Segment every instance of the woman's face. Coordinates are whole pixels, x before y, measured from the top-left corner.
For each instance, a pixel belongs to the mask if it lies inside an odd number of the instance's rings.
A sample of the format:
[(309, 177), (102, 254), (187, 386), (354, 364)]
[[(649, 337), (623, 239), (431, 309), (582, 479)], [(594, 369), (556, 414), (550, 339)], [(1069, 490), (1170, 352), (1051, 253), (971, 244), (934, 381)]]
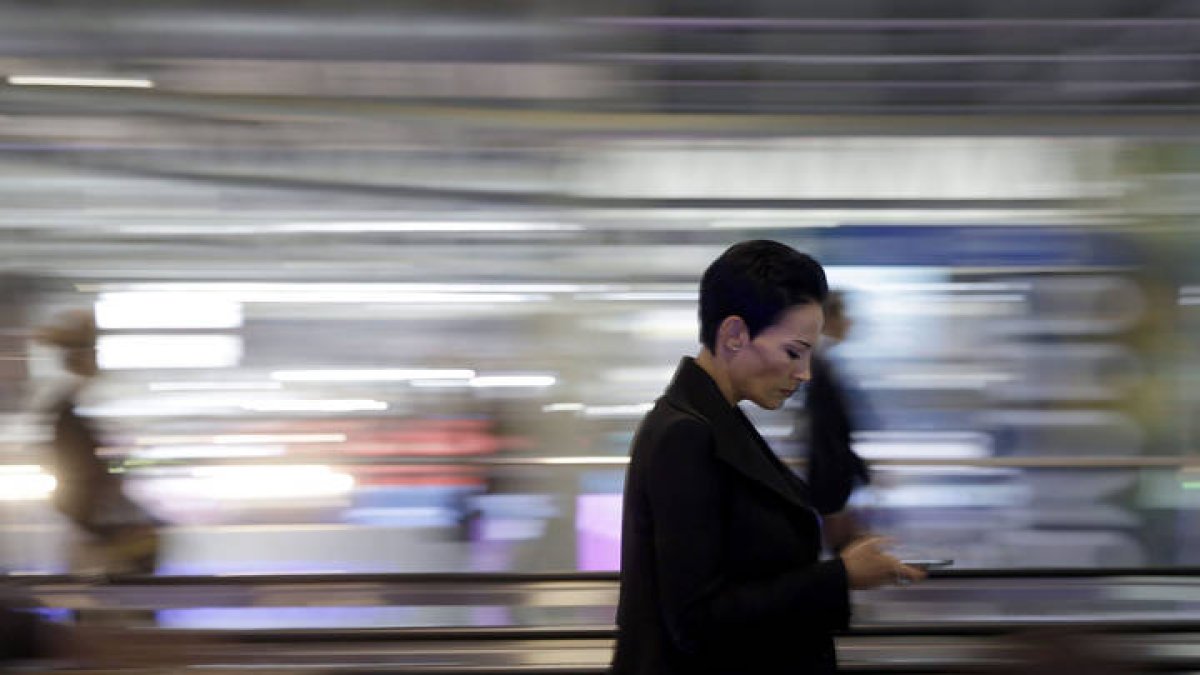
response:
[(818, 302), (792, 306), (782, 314), (777, 322), (762, 331), (742, 349), (737, 351), (730, 367), (731, 378), (738, 400), (748, 400), (765, 409), (773, 410), (779, 408), (795, 391), (798, 386), (809, 379), (812, 352), (818, 341), (823, 325), (823, 311)]

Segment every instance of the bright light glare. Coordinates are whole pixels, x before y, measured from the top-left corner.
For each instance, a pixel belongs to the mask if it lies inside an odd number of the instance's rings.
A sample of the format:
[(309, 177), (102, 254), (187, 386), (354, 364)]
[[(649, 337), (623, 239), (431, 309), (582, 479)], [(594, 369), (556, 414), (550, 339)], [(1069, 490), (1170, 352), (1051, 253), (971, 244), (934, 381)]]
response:
[(584, 404), (575, 402), (565, 402), (563, 403), (556, 403), (543, 406), (542, 411), (545, 412), (579, 412), (585, 409)]
[(477, 388), (520, 387), (544, 387), (553, 386), (557, 381), (554, 376), (537, 375), (539, 376), (486, 376), (476, 377), (470, 380), (470, 387)]
[(978, 459), (991, 456), (991, 442), (987, 435), (970, 432), (914, 432), (891, 431), (887, 432), (861, 432), (855, 434), (853, 445), (855, 451), (865, 459), (925, 459), (929, 460)]
[(226, 329), (242, 327), (243, 322), (241, 304), (226, 298), (194, 293), (103, 293), (94, 305), (98, 328), (105, 329)]
[(643, 404), (620, 405), (586, 406), (583, 411), (584, 417), (637, 417), (643, 415), (652, 409), (654, 405), (653, 403), (641, 403)]
[(248, 411), (261, 412), (343, 412), (366, 411), (382, 411), (388, 409), (388, 404), (382, 401), (367, 399), (297, 399), (293, 400), (274, 400), (252, 401), (242, 403), (240, 407)]
[(294, 465), (290, 466), (225, 466), (192, 468), (190, 472), (193, 482), (192, 488), (201, 495), (220, 500), (248, 500), (259, 501), (280, 499), (346, 496), (354, 487), (355, 481), (352, 475), (335, 471), (331, 467), (322, 465)]
[(168, 445), (133, 449), (129, 453), (131, 457), (146, 459), (166, 460), (183, 459), (201, 459), (253, 457), (272, 457), (283, 456), (286, 452), (285, 446), (275, 445)]
[(236, 366), (242, 357), (242, 344), (239, 336), (225, 335), (109, 335), (98, 338), (98, 361), (100, 368), (108, 370), (124, 369), (191, 368), (222, 368)]
[(136, 445), (193, 445), (197, 444), (238, 445), (262, 443), (267, 444), (320, 443), (344, 443), (347, 438), (345, 434), (337, 433), (327, 434), (252, 434), (204, 435), (168, 435), (139, 437), (134, 441)]
[(150, 391), (161, 392), (188, 391), (238, 391), (247, 390), (251, 391), (262, 390), (282, 390), (283, 384), (279, 382), (201, 382), (164, 382), (150, 383), (148, 387)]
[(45, 499), (55, 490), (57, 483), (55, 477), (44, 472), (41, 467), (34, 465), (9, 465), (0, 467), (0, 501), (32, 501)]
[(367, 294), (400, 293), (593, 293), (631, 291), (637, 288), (628, 284), (562, 283), (423, 283), (316, 282), (133, 282), (76, 284), (77, 291), (88, 293), (110, 292), (177, 293), (196, 293), (226, 297), (247, 293), (358, 293)]
[(8, 76), (7, 81), (10, 85), (25, 86), (51, 86), (84, 87), (133, 88), (151, 88), (155, 86), (152, 80), (141, 78), (112, 78), (90, 77), (44, 76)]
[(469, 388), (471, 380), (467, 379), (414, 379), (409, 382), (410, 385), (417, 388), (441, 389)]
[(466, 369), (384, 369), (358, 370), (335, 370), (289, 370), (272, 372), (270, 377), (274, 380), (289, 382), (379, 382), (421, 380), (469, 380), (475, 377), (475, 371)]
[(262, 226), (258, 231), (263, 233), (280, 232), (453, 232), (534, 232), (557, 231), (580, 231), (584, 229), (581, 225), (575, 224), (539, 222), (493, 222), (471, 221), (447, 222), (419, 221), (354, 221), (350, 222), (301, 222)]

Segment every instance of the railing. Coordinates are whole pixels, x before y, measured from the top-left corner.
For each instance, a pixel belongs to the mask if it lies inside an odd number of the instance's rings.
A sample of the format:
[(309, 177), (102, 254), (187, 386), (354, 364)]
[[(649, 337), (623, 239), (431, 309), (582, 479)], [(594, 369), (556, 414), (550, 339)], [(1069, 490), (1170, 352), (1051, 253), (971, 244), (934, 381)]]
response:
[[(1200, 669), (1200, 568), (937, 570), (925, 584), (860, 594), (868, 609), (889, 606), (942, 609), (955, 598), (977, 608), (983, 603), (996, 601), (996, 612), (980, 620), (965, 619), (951, 611), (944, 616), (914, 616), (897, 621), (878, 616), (857, 617), (854, 628), (837, 636), (843, 671), (850, 673), (979, 672), (1020, 659), (1020, 646), (1049, 627), (1054, 635), (1084, 636), (1083, 644), (1142, 672), (1185, 672)], [(387, 673), (458, 675), (598, 675), (606, 671), (615, 637), (613, 625), (527, 626), (225, 630), (185, 631), (153, 627), (136, 631), (152, 641), (186, 633), (221, 646), (195, 661), (191, 671), (236, 672)], [(337, 606), (342, 608), (405, 604), (462, 606), (505, 604), (530, 607), (614, 606), (619, 580), (615, 573), (486, 574), (359, 574), (118, 577), (106, 580), (74, 576), (15, 575), (6, 578), (10, 588), (22, 589), (46, 606), (87, 610), (201, 607)], [(1088, 609), (1097, 598), (1104, 602), (1135, 601), (1142, 610), (1117, 612), (1107, 618), (1101, 606), (1084, 620), (1058, 615), (1026, 617), (1022, 602)], [(1156, 603), (1179, 607), (1166, 617)]]

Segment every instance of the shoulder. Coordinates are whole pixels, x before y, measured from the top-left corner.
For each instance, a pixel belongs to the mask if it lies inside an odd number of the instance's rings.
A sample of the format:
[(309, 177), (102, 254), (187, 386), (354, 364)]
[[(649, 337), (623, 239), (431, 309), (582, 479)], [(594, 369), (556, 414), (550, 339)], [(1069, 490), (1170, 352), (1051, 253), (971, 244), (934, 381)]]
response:
[(660, 399), (643, 420), (638, 430), (633, 447), (634, 454), (671, 455), (694, 452), (699, 449), (712, 447), (713, 429), (710, 421), (697, 413), (675, 405), (667, 399)]
[(665, 397), (658, 400), (654, 406), (642, 421), (642, 428), (661, 433), (665, 432), (691, 434), (711, 433), (711, 422), (700, 413), (694, 410), (680, 405)]

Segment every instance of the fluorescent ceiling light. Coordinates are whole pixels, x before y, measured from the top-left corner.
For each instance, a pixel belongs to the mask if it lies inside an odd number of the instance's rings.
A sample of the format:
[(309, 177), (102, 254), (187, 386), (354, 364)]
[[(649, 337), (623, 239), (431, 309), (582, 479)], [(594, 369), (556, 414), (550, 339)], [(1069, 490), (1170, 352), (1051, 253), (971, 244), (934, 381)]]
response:
[(581, 403), (573, 402), (566, 402), (562, 403), (556, 403), (543, 406), (542, 411), (545, 412), (578, 412), (584, 410), (585, 406)]
[(631, 459), (627, 456), (580, 456), (578, 457), (549, 457), (540, 459), (541, 463), (549, 465), (627, 465)]
[(364, 221), (360, 222), (307, 222), (266, 224), (206, 225), (176, 225), (144, 224), (121, 225), (116, 228), (118, 233), (140, 235), (256, 235), (310, 233), (506, 233), (529, 232), (571, 232), (582, 231), (584, 226), (576, 224), (528, 222), (479, 222), (467, 221), (451, 222)]
[(162, 392), (187, 391), (217, 391), (270, 390), (281, 390), (284, 385), (280, 382), (240, 382), (199, 381), (195, 382), (164, 382), (148, 383), (149, 391)]
[(139, 437), (134, 441), (136, 445), (199, 445), (203, 444), (226, 445), (241, 445), (262, 443), (269, 444), (314, 443), (344, 443), (347, 438), (345, 434), (332, 433), (330, 434), (247, 434), (205, 435), (167, 435)]
[(855, 432), (852, 443), (856, 452), (865, 459), (881, 459), (946, 460), (977, 459), (990, 457), (992, 453), (991, 440), (986, 434), (971, 432), (882, 431), (878, 432)]
[(414, 379), (409, 382), (412, 387), (421, 388), (444, 389), (462, 388), (466, 388), (470, 387), (471, 379)]
[(670, 382), (675, 372), (675, 368), (645, 367), (610, 368), (601, 376), (605, 381), (623, 384), (641, 384), (664, 385)]
[(221, 500), (262, 500), (342, 496), (352, 491), (355, 484), (353, 476), (335, 471), (327, 466), (307, 466), (303, 465), (277, 466), (234, 466), (198, 467), (191, 470), (191, 485), (187, 485), (196, 496)]
[(622, 405), (586, 406), (583, 412), (585, 417), (637, 417), (643, 415), (648, 412), (653, 408), (654, 404), (649, 402), (640, 404)]
[(32, 465), (9, 465), (0, 467), (0, 501), (31, 501), (45, 499), (55, 490), (57, 483), (55, 477), (44, 472), (40, 466)]
[(646, 291), (639, 292), (600, 293), (594, 296), (576, 296), (580, 299), (587, 299), (592, 298), (600, 300), (616, 302), (686, 302), (695, 301), (699, 294), (695, 291)]
[[(124, 292), (161, 293), (195, 293), (219, 295), (252, 292), (284, 292), (303, 293), (326, 292), (371, 293), (560, 293), (633, 291), (643, 286), (631, 284), (581, 283), (390, 283), (327, 282), (130, 282), (76, 284), (77, 291), (88, 293)], [(656, 289), (690, 290), (679, 284), (655, 284)]]
[(241, 327), (243, 322), (241, 304), (230, 299), (195, 293), (150, 293), (128, 292), (126, 293), (102, 293), (95, 305), (97, 327), (104, 329), (228, 329)]
[(411, 283), (205, 282), (183, 283), (115, 283), (77, 284), (77, 290), (88, 293), (170, 294), (180, 299), (173, 307), (183, 307), (189, 294), (230, 303), (344, 303), (487, 304), (548, 302), (556, 295), (572, 294), (572, 299), (586, 301), (695, 302), (696, 289), (680, 284), (527, 283), (506, 284), (462, 283)]
[(470, 386), (474, 388), (520, 387), (546, 387), (554, 385), (557, 381), (554, 376), (538, 375), (534, 376), (516, 375), (508, 376), (486, 376), (476, 377), (470, 380)]
[(575, 224), (536, 222), (493, 222), (471, 221), (447, 222), (425, 221), (356, 221), (352, 222), (300, 222), (261, 226), (261, 232), (420, 232), (532, 232), (555, 231), (579, 231), (584, 229), (581, 225)]
[(331, 369), (329, 370), (288, 370), (272, 372), (270, 377), (274, 380), (289, 382), (381, 382), (423, 380), (460, 380), (465, 381), (475, 377), (475, 371), (467, 369)]
[(239, 337), (227, 335), (108, 335), (100, 337), (97, 344), (99, 367), (106, 370), (128, 369), (221, 368), (236, 366), (242, 355), (242, 344)]
[(388, 404), (382, 401), (367, 399), (297, 399), (293, 400), (271, 400), (244, 402), (239, 406), (245, 410), (256, 412), (343, 412), (366, 411), (382, 411), (388, 409)]
[(9, 76), (6, 81), (11, 85), (28, 86), (98, 87), (117, 88), (151, 88), (155, 86), (152, 80), (141, 78), (82, 77), (54, 76)]
[(217, 459), (259, 457), (277, 457), (285, 455), (286, 447), (277, 445), (222, 446), (206, 445), (170, 445), (135, 449), (129, 452), (131, 457), (142, 459), (169, 460), (184, 459)]
[(364, 291), (360, 292), (302, 290), (298, 289), (286, 291), (247, 291), (230, 294), (232, 298), (245, 303), (297, 303), (304, 304), (327, 303), (362, 304), (414, 304), (427, 305), (472, 304), (488, 305), (545, 302), (550, 301), (550, 296), (545, 294), (483, 293), (391, 292)]
[(193, 416), (197, 414), (216, 415), (242, 410), (242, 404), (258, 399), (243, 397), (217, 396), (209, 394), (199, 395), (193, 394), (185, 396), (176, 395), (139, 399), (124, 399), (95, 406), (81, 408), (80, 413), (86, 416), (100, 417)]

